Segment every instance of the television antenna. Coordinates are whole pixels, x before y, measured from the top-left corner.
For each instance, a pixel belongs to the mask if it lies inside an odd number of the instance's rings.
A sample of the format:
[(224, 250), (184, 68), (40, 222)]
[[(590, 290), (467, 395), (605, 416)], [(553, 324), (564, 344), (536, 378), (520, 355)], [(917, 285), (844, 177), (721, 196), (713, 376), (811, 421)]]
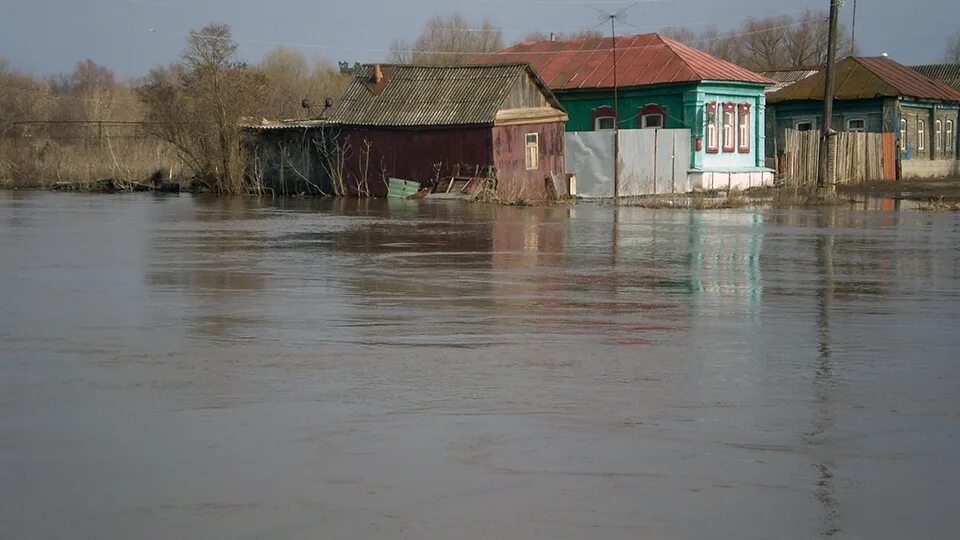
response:
[(611, 39), (613, 59), (613, 89), (614, 111), (614, 173), (613, 177), (614, 191), (614, 200), (615, 204), (619, 203), (619, 125), (620, 121), (619, 114), (618, 88), (617, 65), (616, 34), (616, 23), (619, 22), (625, 23), (625, 16), (626, 12), (636, 5), (636, 1), (616, 12), (612, 13), (590, 5), (586, 6), (599, 14), (600, 24), (604, 24), (609, 20), (611, 27)]

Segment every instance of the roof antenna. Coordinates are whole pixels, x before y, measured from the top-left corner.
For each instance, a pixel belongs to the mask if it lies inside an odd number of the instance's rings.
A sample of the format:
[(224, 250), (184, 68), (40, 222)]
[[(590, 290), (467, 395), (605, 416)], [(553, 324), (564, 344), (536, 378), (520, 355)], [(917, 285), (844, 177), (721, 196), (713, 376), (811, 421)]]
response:
[(613, 58), (613, 86), (614, 108), (614, 173), (613, 177), (614, 191), (613, 196), (615, 205), (619, 203), (619, 115), (617, 65), (616, 42), (616, 21), (624, 22), (624, 16), (628, 10), (635, 6), (635, 2), (614, 13), (611, 13), (592, 6), (587, 6), (600, 14), (600, 24), (604, 24), (609, 19), (611, 26), (611, 38)]

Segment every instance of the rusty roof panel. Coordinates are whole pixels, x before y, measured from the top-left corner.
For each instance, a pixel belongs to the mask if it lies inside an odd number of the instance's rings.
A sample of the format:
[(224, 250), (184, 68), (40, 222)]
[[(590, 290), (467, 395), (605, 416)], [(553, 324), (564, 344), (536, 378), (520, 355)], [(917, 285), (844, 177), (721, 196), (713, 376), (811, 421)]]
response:
[(931, 79), (941, 82), (954, 89), (960, 91), (960, 63), (948, 63), (946, 64), (931, 64), (910, 66), (910, 68)]
[(331, 122), (350, 125), (391, 126), (422, 126), (492, 124), (518, 79), (530, 76), (544, 93), (549, 103), (558, 110), (563, 108), (528, 64), (501, 65), (436, 66), (381, 65), (384, 81), (378, 85), (371, 82), (376, 68), (372, 65), (362, 66), (342, 99), (328, 115)]
[[(658, 34), (619, 36), (616, 40), (617, 86), (621, 87), (710, 80), (747, 82), (761, 84), (774, 84), (771, 79)], [(585, 38), (566, 41), (547, 41), (522, 43), (479, 59), (479, 63), (528, 62), (534, 66), (548, 86), (553, 89), (589, 89), (613, 87), (613, 40), (609, 38)]]
[[(894, 97), (903, 96), (921, 99), (960, 102), (960, 93), (944, 84), (926, 77), (917, 72), (886, 57), (849, 57), (837, 63), (836, 68), (835, 99), (842, 100), (871, 99), (877, 97)], [(768, 103), (797, 100), (823, 100), (825, 73), (822, 69), (817, 73), (768, 95)]]

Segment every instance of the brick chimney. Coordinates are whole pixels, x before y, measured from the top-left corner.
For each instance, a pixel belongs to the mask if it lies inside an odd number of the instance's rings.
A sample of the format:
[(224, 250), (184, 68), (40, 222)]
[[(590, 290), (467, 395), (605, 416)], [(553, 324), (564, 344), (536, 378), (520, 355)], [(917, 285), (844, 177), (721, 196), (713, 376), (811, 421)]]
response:
[(374, 69), (373, 80), (374, 84), (380, 84), (383, 79), (383, 73), (380, 64), (375, 64)]

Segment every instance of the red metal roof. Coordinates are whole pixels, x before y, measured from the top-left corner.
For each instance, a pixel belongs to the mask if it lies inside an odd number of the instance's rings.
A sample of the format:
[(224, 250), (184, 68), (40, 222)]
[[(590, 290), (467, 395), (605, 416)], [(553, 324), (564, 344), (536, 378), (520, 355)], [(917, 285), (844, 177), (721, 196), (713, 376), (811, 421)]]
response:
[[(956, 102), (960, 102), (960, 93), (944, 84), (926, 77), (915, 71), (886, 57), (849, 57), (836, 64), (835, 100), (849, 100), (904, 96), (916, 98)], [(822, 70), (816, 74), (768, 95), (768, 103), (795, 100), (823, 100), (825, 72)]]
[[(624, 87), (707, 80), (748, 82), (773, 85), (773, 81), (757, 73), (717, 58), (672, 39), (656, 34), (616, 37), (617, 87)], [(614, 87), (612, 38), (586, 38), (566, 41), (524, 42), (478, 59), (475, 63), (503, 63), (526, 62), (532, 65), (551, 89), (596, 89)]]

